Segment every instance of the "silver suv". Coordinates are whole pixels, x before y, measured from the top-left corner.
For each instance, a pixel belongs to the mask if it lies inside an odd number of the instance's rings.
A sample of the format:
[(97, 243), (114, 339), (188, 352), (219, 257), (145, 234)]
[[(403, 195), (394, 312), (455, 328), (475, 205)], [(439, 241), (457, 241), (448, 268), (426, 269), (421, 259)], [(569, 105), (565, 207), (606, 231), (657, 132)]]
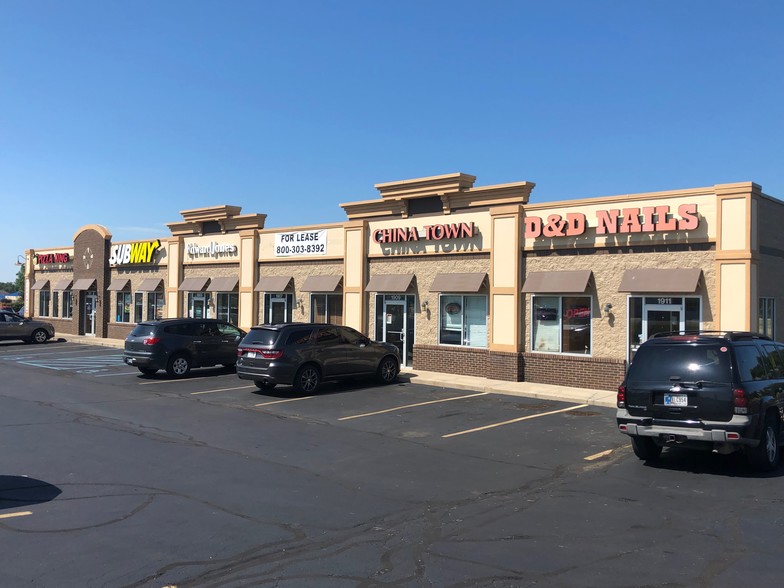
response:
[(10, 311), (0, 311), (0, 340), (22, 340), (32, 343), (44, 343), (55, 336), (55, 328), (51, 323), (22, 317)]
[(245, 336), (238, 347), (236, 368), (239, 378), (253, 381), (260, 390), (270, 389), (279, 384), (288, 384), (305, 393), (315, 393), (323, 380), (362, 375), (376, 375), (381, 383), (393, 383), (398, 376), (400, 361), (398, 348), (391, 344), (373, 341), (350, 327), (329, 324), (307, 323), (286, 323), (282, 324), (256, 326)]

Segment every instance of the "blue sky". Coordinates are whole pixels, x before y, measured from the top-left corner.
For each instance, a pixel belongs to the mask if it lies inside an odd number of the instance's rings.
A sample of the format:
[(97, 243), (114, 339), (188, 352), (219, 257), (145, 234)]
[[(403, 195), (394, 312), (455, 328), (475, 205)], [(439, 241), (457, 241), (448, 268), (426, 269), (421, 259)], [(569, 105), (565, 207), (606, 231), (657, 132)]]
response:
[(267, 228), (344, 221), (339, 203), (376, 198), (375, 183), (456, 172), (477, 175), (476, 186), (525, 180), (537, 183), (530, 200), (537, 202), (701, 186), (749, 180), (759, 183), (767, 194), (784, 199), (784, 3), (778, 1), (474, 1), (162, 1), (0, 0), (0, 196), (5, 212), (0, 241), (0, 281), (13, 281), (17, 256), (29, 248), (69, 246), (78, 227), (94, 223), (105, 225), (117, 241), (169, 235), (164, 224), (179, 221), (179, 210), (222, 204), (240, 205), (245, 213), (267, 213)]

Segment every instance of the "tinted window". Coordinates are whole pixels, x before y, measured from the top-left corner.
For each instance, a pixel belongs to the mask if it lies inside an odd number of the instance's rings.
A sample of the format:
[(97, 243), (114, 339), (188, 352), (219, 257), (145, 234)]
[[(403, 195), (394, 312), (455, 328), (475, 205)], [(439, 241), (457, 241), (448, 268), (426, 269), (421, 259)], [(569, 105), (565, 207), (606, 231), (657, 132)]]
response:
[(685, 382), (701, 380), (720, 382), (727, 382), (731, 381), (729, 350), (726, 346), (717, 344), (709, 345), (642, 345), (636, 354), (630, 367), (628, 376), (630, 380), (647, 381), (668, 381), (673, 376), (678, 377)]
[(762, 355), (756, 346), (752, 344), (750, 345), (736, 345), (735, 350), (735, 354), (738, 366), (739, 379), (743, 382), (759, 380), (763, 380), (767, 378), (767, 374), (764, 365)]
[(139, 337), (143, 337), (152, 336), (156, 330), (154, 325), (139, 324), (131, 331), (130, 336)]
[(238, 336), (241, 334), (239, 329), (230, 324), (222, 323), (218, 323), (218, 329), (222, 335), (229, 335)]
[(347, 327), (342, 327), (340, 331), (345, 341), (350, 344), (354, 345), (358, 345), (365, 342), (366, 338), (361, 334), (355, 330)]
[(315, 340), (318, 345), (328, 345), (335, 344), (340, 342), (340, 338), (338, 334), (336, 329), (332, 328), (325, 329), (317, 329), (315, 336)]
[(767, 360), (767, 366), (771, 378), (780, 378), (784, 377), (784, 364), (778, 350), (772, 345), (763, 345), (763, 349)]
[(164, 328), (164, 332), (172, 335), (189, 336), (196, 336), (201, 334), (202, 328), (202, 324), (198, 323), (181, 323), (179, 324), (169, 325)]
[(273, 345), (279, 334), (278, 330), (262, 328), (253, 328), (245, 337), (243, 340), (243, 344), (251, 343), (259, 345), (267, 345), (265, 346)]
[(286, 346), (295, 345), (303, 345), (308, 343), (312, 332), (311, 327), (306, 329), (295, 329), (289, 332), (286, 341)]

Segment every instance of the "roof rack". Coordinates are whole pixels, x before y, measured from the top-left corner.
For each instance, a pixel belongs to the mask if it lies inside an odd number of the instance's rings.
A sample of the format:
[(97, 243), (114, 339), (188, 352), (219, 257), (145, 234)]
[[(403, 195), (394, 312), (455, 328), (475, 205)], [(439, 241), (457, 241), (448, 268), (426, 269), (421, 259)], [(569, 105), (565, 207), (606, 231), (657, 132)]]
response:
[(673, 331), (656, 333), (650, 338), (656, 338), (672, 336), (686, 336), (690, 335), (699, 336), (717, 336), (732, 341), (759, 339), (771, 341), (771, 337), (754, 332), (748, 331), (732, 331), (710, 330), (685, 330), (681, 331)]

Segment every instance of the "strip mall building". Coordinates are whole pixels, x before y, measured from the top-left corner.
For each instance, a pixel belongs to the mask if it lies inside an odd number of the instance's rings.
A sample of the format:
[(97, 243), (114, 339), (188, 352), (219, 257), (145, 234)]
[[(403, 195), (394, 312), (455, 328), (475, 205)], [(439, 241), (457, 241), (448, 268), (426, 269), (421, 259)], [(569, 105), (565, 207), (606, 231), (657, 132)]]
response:
[(100, 225), (87, 225), (76, 231), (72, 244), (58, 248), (26, 251), (26, 300), (33, 315), (53, 321), (58, 333), (123, 339), (139, 320), (182, 316), (223, 318), (247, 330), (253, 324), (311, 320), (347, 324), (377, 339), (397, 343), (405, 364), (413, 369), (614, 390), (639, 344), (656, 332), (688, 329), (777, 331), (776, 302), (784, 293), (784, 203), (765, 195), (755, 183), (722, 184), (701, 188), (544, 203), (529, 203), (534, 184), (526, 182), (477, 187), (471, 174), (451, 174), (376, 185), (381, 198), (342, 204), (348, 219), (340, 223), (266, 230), (264, 214), (241, 214), (241, 208), (228, 205), (181, 211), (182, 220), (169, 224), (170, 235), (147, 241), (113, 242), (111, 233)]

